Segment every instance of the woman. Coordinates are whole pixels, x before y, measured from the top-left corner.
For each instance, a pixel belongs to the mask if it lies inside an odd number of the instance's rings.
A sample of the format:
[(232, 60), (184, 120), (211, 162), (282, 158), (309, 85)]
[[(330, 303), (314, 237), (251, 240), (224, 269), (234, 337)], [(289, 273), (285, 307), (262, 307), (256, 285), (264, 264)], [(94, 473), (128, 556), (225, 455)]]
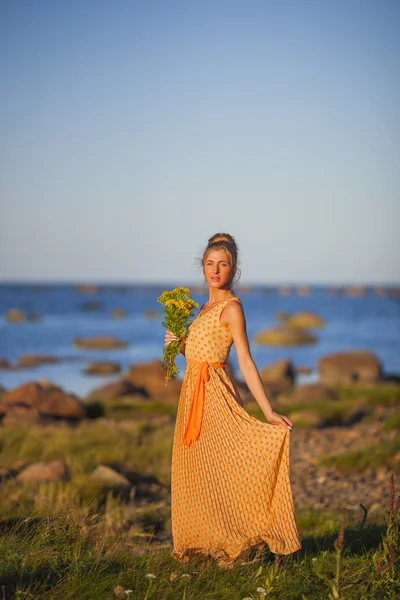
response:
[[(232, 293), (232, 284), (238, 269), (237, 247), (234, 238), (228, 234), (216, 234), (210, 238), (202, 258), (203, 273), (209, 288), (209, 298), (189, 327), (183, 352), (188, 362), (182, 384), (175, 429), (172, 456), (171, 485), (171, 504), (173, 549), (172, 556), (179, 561), (186, 562), (191, 554), (209, 555), (217, 559), (220, 566), (230, 566), (247, 548), (267, 545), (274, 554), (290, 554), (302, 547), (296, 526), (289, 475), (289, 448), (290, 432), (293, 426), (290, 419), (273, 411), (265, 393), (264, 387), (250, 352), (243, 309), (240, 299)], [(269, 424), (249, 415), (242, 405), (239, 393), (225, 370), (231, 344), (235, 344), (240, 370), (249, 389), (261, 408)], [(165, 346), (177, 338), (168, 330), (165, 335)]]

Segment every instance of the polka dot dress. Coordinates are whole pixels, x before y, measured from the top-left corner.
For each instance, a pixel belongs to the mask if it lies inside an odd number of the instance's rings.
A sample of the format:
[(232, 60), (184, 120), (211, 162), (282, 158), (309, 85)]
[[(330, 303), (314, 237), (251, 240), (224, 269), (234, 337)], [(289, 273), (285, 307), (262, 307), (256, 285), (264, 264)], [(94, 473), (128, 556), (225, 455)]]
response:
[(171, 478), (171, 503), (173, 548), (172, 556), (179, 561), (186, 562), (192, 554), (205, 554), (216, 558), (220, 564), (233, 562), (249, 547), (267, 545), (272, 553), (291, 554), (302, 547), (296, 526), (289, 474), (289, 454), (290, 430), (283, 426), (275, 426), (252, 417), (240, 404), (238, 393), (224, 368), (208, 367), (209, 379), (205, 383), (203, 414), (198, 438), (188, 446), (183, 441), (193, 397), (196, 378), (201, 363), (226, 363), (233, 340), (230, 331), (219, 319), (228, 301), (241, 301), (237, 297), (225, 299), (193, 320), (188, 332), (185, 353), (188, 364), (184, 375), (179, 402), (173, 444)]

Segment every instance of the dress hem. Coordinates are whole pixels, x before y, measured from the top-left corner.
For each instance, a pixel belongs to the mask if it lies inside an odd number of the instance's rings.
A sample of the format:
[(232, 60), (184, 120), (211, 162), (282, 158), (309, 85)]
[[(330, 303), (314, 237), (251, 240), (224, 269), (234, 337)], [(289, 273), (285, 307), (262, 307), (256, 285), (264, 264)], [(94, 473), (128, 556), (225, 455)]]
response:
[(264, 549), (268, 548), (271, 553), (279, 555), (290, 555), (302, 548), (301, 544), (293, 550), (282, 552), (271, 550), (268, 538), (263, 538), (259, 536), (255, 536), (257, 537), (251, 538), (244, 543), (237, 552), (230, 556), (223, 548), (192, 547), (188, 547), (180, 552), (175, 550), (172, 551), (171, 556), (179, 562), (186, 563), (190, 560), (191, 556), (198, 555), (202, 555), (211, 557), (217, 559), (220, 565), (226, 565), (235, 563), (246, 550), (259, 548)]

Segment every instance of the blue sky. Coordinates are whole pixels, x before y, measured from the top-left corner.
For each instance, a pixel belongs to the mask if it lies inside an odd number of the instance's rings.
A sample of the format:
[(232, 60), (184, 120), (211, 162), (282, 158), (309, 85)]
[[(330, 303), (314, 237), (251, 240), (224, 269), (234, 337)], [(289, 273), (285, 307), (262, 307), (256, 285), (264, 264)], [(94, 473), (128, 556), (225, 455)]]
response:
[(211, 234), (224, 230), (236, 236), (241, 253), (243, 283), (400, 283), (400, 104), (399, 55), (400, 2), (396, 0), (290, 0), (236, 1), (68, 0), (2, 0), (0, 7), (0, 72), (2, 92), (0, 102), (0, 278), (4, 281), (202, 281), (196, 260)]

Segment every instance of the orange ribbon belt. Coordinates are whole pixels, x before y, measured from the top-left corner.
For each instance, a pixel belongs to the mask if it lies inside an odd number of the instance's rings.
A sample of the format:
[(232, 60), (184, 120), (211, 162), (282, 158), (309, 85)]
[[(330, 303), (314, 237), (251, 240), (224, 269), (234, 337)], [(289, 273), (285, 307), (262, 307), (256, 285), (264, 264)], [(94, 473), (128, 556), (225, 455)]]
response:
[(210, 376), (208, 371), (209, 367), (214, 368), (225, 368), (227, 363), (212, 363), (196, 361), (188, 359), (187, 362), (188, 365), (198, 365), (199, 367), (196, 379), (194, 391), (185, 433), (183, 439), (184, 443), (188, 446), (197, 439), (200, 433), (202, 421), (204, 405), (205, 382), (209, 380)]

